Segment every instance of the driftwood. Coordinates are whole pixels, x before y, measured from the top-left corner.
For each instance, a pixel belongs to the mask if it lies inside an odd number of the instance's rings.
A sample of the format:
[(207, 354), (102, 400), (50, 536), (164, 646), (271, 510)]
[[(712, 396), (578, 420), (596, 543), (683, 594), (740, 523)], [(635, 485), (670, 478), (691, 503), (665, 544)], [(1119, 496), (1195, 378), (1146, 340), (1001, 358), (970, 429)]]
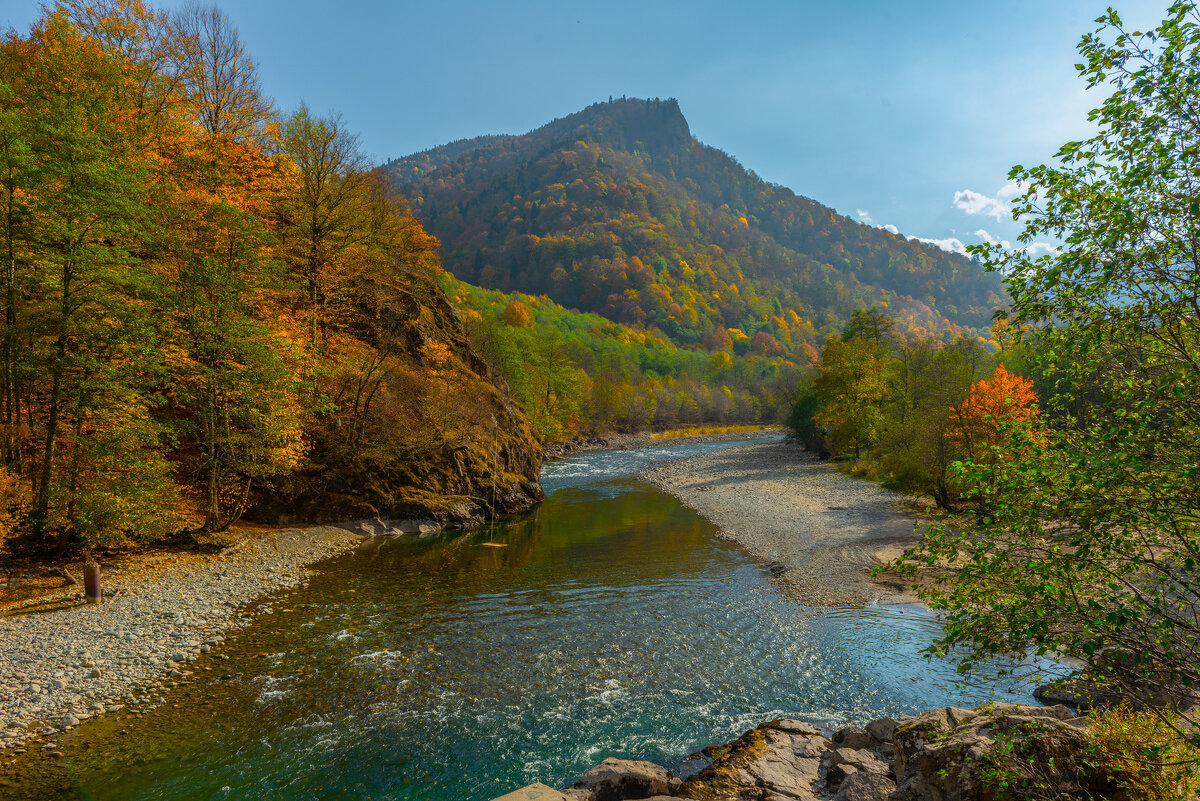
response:
[(73, 576), (65, 566), (61, 567), (51, 568), (48, 574), (60, 576), (65, 579), (66, 583), (64, 586), (71, 586), (79, 583), (79, 580)]

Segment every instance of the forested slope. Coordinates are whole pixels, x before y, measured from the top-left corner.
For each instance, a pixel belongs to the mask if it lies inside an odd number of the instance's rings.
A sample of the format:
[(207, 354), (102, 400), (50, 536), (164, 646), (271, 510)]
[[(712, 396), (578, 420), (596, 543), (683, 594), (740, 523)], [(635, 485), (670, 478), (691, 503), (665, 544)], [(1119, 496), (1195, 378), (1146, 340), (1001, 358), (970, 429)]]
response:
[(728, 155), (695, 140), (675, 101), (623, 99), (595, 105), (522, 136), (480, 137), (389, 162), (383, 169), (411, 200), (415, 212), (442, 241), (446, 267), (460, 279), (488, 288), (546, 295), (566, 307), (599, 314), (621, 323), (658, 329), (678, 344), (714, 346), (732, 328), (734, 339), (764, 332), (791, 354), (812, 360), (811, 348), (840, 327), (854, 309), (887, 303), (902, 333), (950, 339), (967, 332), (982, 333), (1005, 298), (999, 281), (966, 258), (850, 220), (785, 188), (764, 182)]

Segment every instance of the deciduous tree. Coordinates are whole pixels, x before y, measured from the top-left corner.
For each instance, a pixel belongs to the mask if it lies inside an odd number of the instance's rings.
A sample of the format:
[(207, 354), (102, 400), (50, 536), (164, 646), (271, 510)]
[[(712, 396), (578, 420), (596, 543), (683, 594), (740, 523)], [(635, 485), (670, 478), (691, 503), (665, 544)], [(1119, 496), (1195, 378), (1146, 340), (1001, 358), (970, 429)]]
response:
[(1080, 45), (1082, 77), (1110, 94), (1091, 115), (1097, 126), (1094, 136), (1062, 146), (1054, 164), (1014, 169), (1010, 177), (1026, 190), (1013, 207), (1026, 221), (1022, 243), (1061, 236), (1059, 251), (1037, 257), (1022, 249), (980, 248), (977, 253), (1007, 276), (1017, 328), (1037, 326), (1032, 349), (1044, 385), (1051, 389), (1042, 416), (1049, 433), (1041, 442), (1018, 424), (1005, 433), (1020, 459), (968, 462), (963, 473), (984, 490), (987, 515), (969, 530), (934, 529), (908, 564), (954, 562), (961, 567), (954, 582), (928, 590), (925, 595), (949, 617), (942, 643), (974, 658), (1032, 648), (1078, 659), (1093, 680), (1116, 685), (1138, 701), (1189, 708), (1200, 688), (1200, 494), (1200, 203), (1196, 143), (1200, 130), (1200, 16), (1193, 2), (1177, 2), (1160, 25), (1145, 33), (1129, 31), (1111, 9)]

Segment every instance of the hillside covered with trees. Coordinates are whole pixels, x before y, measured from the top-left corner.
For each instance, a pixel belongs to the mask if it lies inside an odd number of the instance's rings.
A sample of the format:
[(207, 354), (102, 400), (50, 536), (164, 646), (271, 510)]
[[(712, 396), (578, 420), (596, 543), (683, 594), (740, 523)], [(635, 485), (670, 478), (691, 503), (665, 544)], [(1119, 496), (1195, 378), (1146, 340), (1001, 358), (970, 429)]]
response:
[(488, 136), (459, 142), (389, 162), (383, 170), (411, 201), (414, 211), (442, 242), (445, 265), (457, 278), (490, 289), (546, 296), (561, 305), (662, 334), (680, 346), (712, 348), (726, 339), (768, 337), (790, 359), (808, 365), (828, 334), (838, 331), (854, 309), (886, 305), (901, 335), (951, 340), (963, 334), (982, 334), (1005, 297), (999, 280), (969, 259), (848, 219), (785, 188), (765, 182), (725, 153), (696, 141), (675, 100), (620, 99), (594, 105), (522, 136)]
[(530, 416), (540, 440), (547, 443), (615, 431), (660, 430), (699, 424), (783, 423), (790, 399), (806, 371), (784, 358), (779, 347), (764, 350), (762, 337), (735, 350), (732, 342), (712, 351), (682, 348), (661, 334), (618, 324), (594, 314), (571, 312), (547, 298), (480, 289), (443, 273), (442, 285), (461, 312), (474, 347), (494, 365)]
[(527, 417), (493, 382), (488, 367), (469, 346), (457, 314), (438, 285), (438, 245), (370, 169), (341, 119), (276, 109), (262, 92), (252, 63), (230, 21), (215, 8), (192, 5), (174, 13), (157, 12), (135, 1), (96, 5), (63, 0), (24, 34), (11, 31), (0, 40), (0, 451), (0, 535), (24, 535), (37, 548), (155, 537), (180, 530), (214, 532), (244, 514), (272, 520), (422, 513), (468, 522), (494, 510), (522, 509), (539, 497), (540, 452)]

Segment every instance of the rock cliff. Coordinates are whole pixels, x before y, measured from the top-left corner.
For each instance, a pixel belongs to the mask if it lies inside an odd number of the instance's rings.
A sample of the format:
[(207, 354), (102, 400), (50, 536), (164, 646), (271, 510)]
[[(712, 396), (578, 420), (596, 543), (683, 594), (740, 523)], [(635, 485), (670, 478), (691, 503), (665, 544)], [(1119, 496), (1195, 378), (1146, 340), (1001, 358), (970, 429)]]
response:
[(492, 516), (522, 511), (541, 499), (540, 474), (542, 452), (525, 411), (511, 399), (502, 381), (470, 346), (458, 314), (431, 275), (415, 271), (390, 284), (364, 278), (357, 283), (337, 347), (340, 356), (326, 375), (314, 376), (331, 409), (313, 430), (307, 465), (302, 470), (264, 486), (246, 517), (261, 522), (326, 522), (369, 517), (429, 519), (448, 527), (472, 525)]

